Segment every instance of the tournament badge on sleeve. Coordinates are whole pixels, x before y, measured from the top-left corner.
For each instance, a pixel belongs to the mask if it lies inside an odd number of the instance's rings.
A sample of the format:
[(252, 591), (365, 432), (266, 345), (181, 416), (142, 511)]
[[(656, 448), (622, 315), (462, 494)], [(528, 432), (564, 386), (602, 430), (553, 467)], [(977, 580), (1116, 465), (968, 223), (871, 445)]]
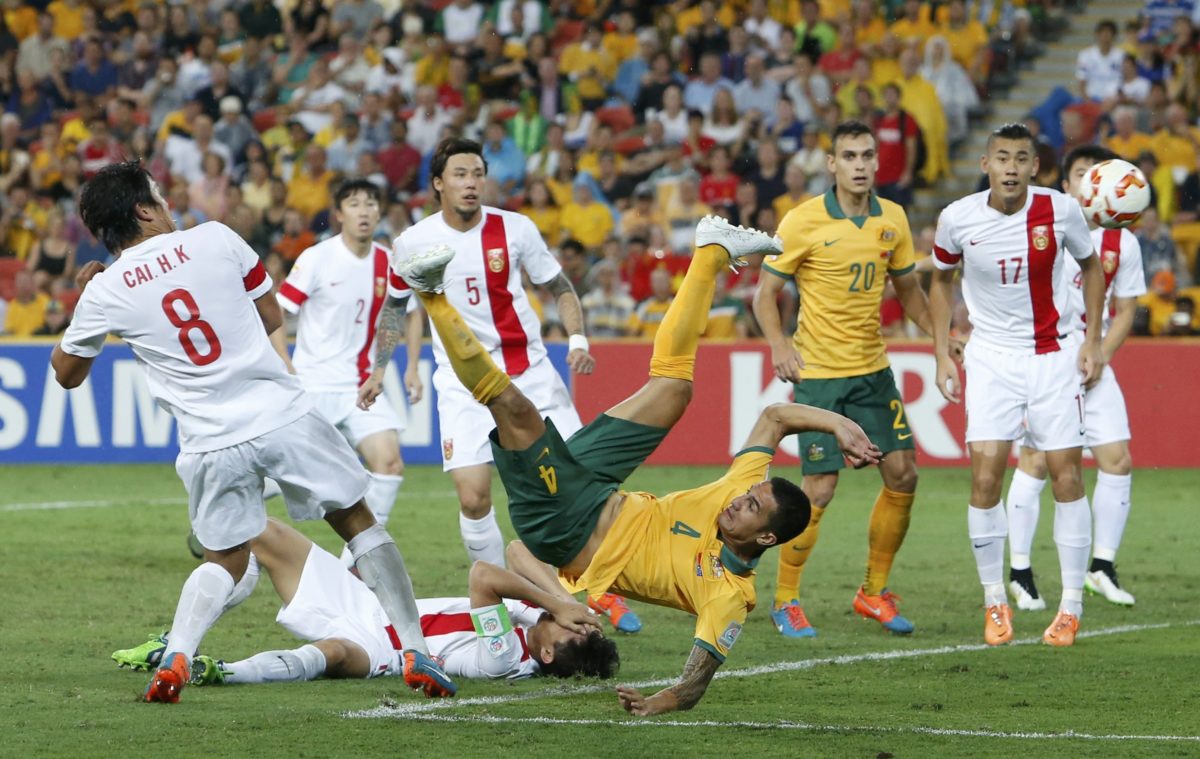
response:
[(494, 657), (498, 657), (508, 652), (512, 646), (507, 634), (514, 630), (506, 608), (502, 603), (494, 606), (471, 610), (471, 617), (477, 636), (481, 638), (489, 654)]

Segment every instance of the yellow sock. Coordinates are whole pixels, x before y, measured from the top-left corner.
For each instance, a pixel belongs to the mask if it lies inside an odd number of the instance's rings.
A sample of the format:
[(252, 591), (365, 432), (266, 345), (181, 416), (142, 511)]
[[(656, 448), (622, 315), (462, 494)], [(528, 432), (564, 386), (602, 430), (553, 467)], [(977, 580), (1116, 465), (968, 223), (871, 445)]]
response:
[(714, 293), (716, 276), (729, 261), (729, 254), (719, 245), (707, 245), (695, 250), (685, 277), (655, 336), (653, 354), (650, 365), (650, 376), (680, 379), (693, 381), (695, 357), (700, 335), (705, 329)]
[(449, 303), (444, 294), (423, 292), (419, 295), (434, 327), (437, 331), (454, 372), (463, 385), (471, 390), (476, 400), (485, 405), (489, 403), (511, 384), (511, 378), (496, 365), (475, 335), (471, 332), (456, 309)]
[(781, 547), (775, 597), (775, 606), (777, 607), (794, 599), (798, 599), (803, 569), (818, 539), (820, 522), (825, 508), (813, 506), (809, 523), (805, 531), (788, 543)]
[(895, 556), (903, 542), (910, 522), (911, 510), (915, 495), (911, 493), (899, 493), (884, 487), (880, 492), (874, 505), (869, 524), (869, 552), (863, 589), (865, 594), (872, 596), (880, 595), (887, 584), (889, 573)]

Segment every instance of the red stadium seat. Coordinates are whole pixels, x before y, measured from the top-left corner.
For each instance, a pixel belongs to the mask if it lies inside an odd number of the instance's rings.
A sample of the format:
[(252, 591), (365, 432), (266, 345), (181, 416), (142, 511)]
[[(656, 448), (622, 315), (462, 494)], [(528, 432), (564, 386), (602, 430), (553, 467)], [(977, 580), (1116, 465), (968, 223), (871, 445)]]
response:
[(613, 130), (614, 135), (619, 136), (633, 127), (636, 122), (632, 109), (627, 105), (617, 105), (599, 109), (595, 112), (595, 116), (599, 123), (607, 125)]
[(557, 52), (567, 45), (577, 41), (582, 38), (584, 32), (585, 26), (583, 21), (564, 20), (560, 20), (554, 28), (551, 40), (551, 49)]
[(257, 132), (261, 134), (269, 129), (273, 128), (277, 123), (277, 112), (272, 107), (254, 112), (252, 119), (252, 124)]
[(25, 262), (14, 257), (0, 257), (0, 298), (4, 298), (6, 301), (14, 299), (15, 294), (15, 277), (17, 273), (25, 268)]

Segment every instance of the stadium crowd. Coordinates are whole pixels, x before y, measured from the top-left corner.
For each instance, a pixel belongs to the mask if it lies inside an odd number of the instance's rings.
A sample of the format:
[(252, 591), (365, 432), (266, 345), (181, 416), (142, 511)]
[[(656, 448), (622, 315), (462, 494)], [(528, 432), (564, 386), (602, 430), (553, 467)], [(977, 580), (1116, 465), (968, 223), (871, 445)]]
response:
[[(642, 2), (631, 0), (429, 0), (403, 5), (397, 0), (200, 0), (166, 3), (131, 0), (4, 0), (0, 41), (0, 333), (21, 336), (62, 333), (77, 297), (71, 277), (82, 264), (110, 256), (78, 219), (76, 204), (81, 183), (111, 161), (139, 157), (164, 189), (179, 228), (219, 219), (253, 245), (277, 283), (303, 250), (336, 231), (330, 211), (332, 190), (342, 177), (365, 176), (383, 187), (387, 203), (378, 235), (384, 243), (436, 208), (427, 179), (433, 147), (453, 133), (481, 140), (489, 167), (484, 203), (519, 210), (532, 218), (583, 299), (589, 335), (652, 338), (687, 265), (696, 222), (710, 212), (772, 233), (789, 208), (828, 189), (825, 155), (833, 125), (852, 116), (870, 123), (879, 140), (878, 194), (907, 205), (915, 188), (941, 180), (993, 88), (1013, 85), (1018, 63), (1037, 52), (1036, 30), (1053, 29), (1059, 12), (1046, 0), (929, 3), (918, 0), (777, 0)], [(1081, 141), (1102, 141), (1152, 175), (1156, 202), (1138, 229), (1152, 291), (1144, 301), (1143, 334), (1192, 334), (1176, 312), (1194, 307), (1195, 252), (1200, 243), (1200, 130), (1192, 126), (1200, 85), (1196, 28), (1200, 13), (1190, 0), (1151, 0), (1135, 20), (1099, 27), (1096, 46), (1080, 52), (1078, 88), (1057, 92), (1029, 118), (1045, 144), (1040, 183), (1057, 185), (1057, 158)], [(749, 304), (758, 276), (754, 269), (720, 280), (706, 337), (725, 338), (757, 334)], [(893, 295), (882, 313), (885, 334), (906, 334), (902, 310)], [(537, 298), (549, 337), (561, 334), (552, 297)], [(918, 233), (918, 252), (929, 253), (933, 229)]]

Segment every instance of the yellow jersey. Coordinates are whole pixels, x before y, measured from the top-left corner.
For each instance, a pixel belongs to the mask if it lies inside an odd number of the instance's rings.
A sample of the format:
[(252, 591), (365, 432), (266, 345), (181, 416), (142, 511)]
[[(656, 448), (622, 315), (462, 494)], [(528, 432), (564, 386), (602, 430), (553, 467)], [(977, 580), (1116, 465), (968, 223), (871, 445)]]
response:
[(846, 217), (839, 204), (833, 188), (822, 195), (807, 201), (788, 212), (777, 229), (785, 252), (767, 258), (762, 268), (773, 275), (796, 281), (800, 294), (800, 320), (793, 340), (806, 366), (801, 371), (802, 379), (822, 379), (861, 376), (886, 369), (889, 364), (880, 328), (880, 309), (887, 275), (902, 275), (914, 270), (915, 257), (909, 224), (901, 206), (871, 194), (867, 217)]
[(754, 447), (738, 452), (726, 474), (719, 480), (698, 488), (657, 497), (647, 493), (621, 491), (626, 500), (587, 569), (576, 579), (559, 572), (571, 592), (583, 590), (593, 597), (610, 591), (647, 602), (683, 610), (696, 616), (695, 643), (723, 662), (740, 633), (747, 614), (755, 605), (754, 569), (758, 560), (746, 562), (727, 548), (720, 538), (717, 519), (732, 500), (766, 478), (774, 453), (772, 448)]

